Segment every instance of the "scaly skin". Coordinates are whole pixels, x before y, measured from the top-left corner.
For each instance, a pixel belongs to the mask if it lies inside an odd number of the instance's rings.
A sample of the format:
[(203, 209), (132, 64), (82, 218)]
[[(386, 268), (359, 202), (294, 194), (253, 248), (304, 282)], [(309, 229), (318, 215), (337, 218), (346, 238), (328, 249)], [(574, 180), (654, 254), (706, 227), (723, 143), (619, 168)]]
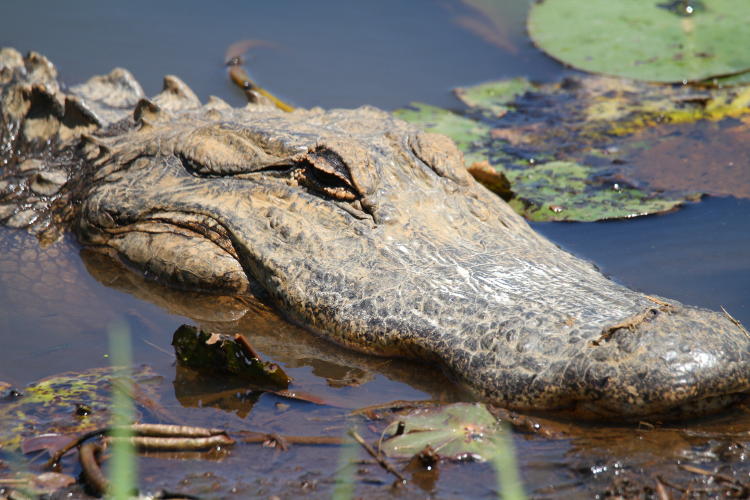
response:
[[(45, 92), (68, 106), (8, 106), (9, 96), (26, 103), (39, 88), (20, 92), (44, 66), (51, 75), (50, 63), (36, 55), (23, 61), (6, 51), (0, 58), (14, 75), (4, 81), (2, 118), (12, 158), (5, 173), (5, 217), (18, 227), (19, 213), (31, 210), (33, 227), (52, 228), (55, 222), (72, 227), (82, 245), (114, 250), (130, 265), (153, 278), (183, 288), (253, 294), (277, 307), (284, 315), (332, 341), (363, 352), (433, 361), (487, 400), (513, 409), (574, 409), (588, 415), (626, 417), (695, 415), (728, 405), (750, 389), (750, 336), (726, 315), (631, 291), (605, 278), (590, 263), (577, 259), (535, 233), (507, 204), (475, 182), (464, 169), (461, 154), (447, 137), (422, 132), (378, 109), (281, 111), (258, 103), (237, 110), (214, 98), (203, 106), (181, 80), (167, 76), (164, 92), (147, 102), (129, 73), (119, 70), (63, 94), (49, 75)], [(50, 196), (32, 192), (31, 179), (20, 166), (29, 156), (42, 157), (49, 169), (63, 169), (71, 179)], [(130, 116), (125, 104), (140, 100)], [(51, 139), (41, 147), (39, 137)]]

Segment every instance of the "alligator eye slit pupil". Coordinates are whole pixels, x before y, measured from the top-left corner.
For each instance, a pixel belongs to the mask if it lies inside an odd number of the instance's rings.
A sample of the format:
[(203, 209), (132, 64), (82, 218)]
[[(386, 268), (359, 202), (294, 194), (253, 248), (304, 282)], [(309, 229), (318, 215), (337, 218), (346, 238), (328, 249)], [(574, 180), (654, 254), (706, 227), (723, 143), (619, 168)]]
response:
[(344, 189), (356, 195), (349, 184), (338, 176), (320, 170), (309, 164), (305, 170), (306, 176), (317, 186), (322, 189)]
[(349, 178), (349, 173), (348, 168), (341, 156), (334, 152), (323, 147), (319, 147), (314, 152), (310, 153), (310, 157), (323, 160), (329, 165), (343, 178)]
[(253, 172), (262, 173), (269, 173), (288, 174), (294, 170), (296, 166), (289, 164), (272, 164), (256, 170)]
[(207, 177), (202, 171), (203, 169), (190, 158), (183, 155), (179, 155), (179, 159), (186, 170), (193, 175), (203, 177)]

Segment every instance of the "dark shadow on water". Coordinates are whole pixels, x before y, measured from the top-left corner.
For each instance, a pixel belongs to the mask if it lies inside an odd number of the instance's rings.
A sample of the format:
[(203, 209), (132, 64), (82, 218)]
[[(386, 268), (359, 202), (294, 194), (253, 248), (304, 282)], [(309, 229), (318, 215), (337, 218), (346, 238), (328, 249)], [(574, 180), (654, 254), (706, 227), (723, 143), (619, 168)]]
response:
[[(374, 380), (377, 374), (412, 386), (429, 398), (447, 401), (456, 401), (468, 398), (436, 368), (401, 360), (387, 359), (361, 354), (339, 347), (281, 319), (271, 308), (250, 298), (206, 294), (176, 290), (146, 279), (142, 276), (129, 270), (107, 255), (84, 249), (81, 253), (87, 272), (106, 285), (158, 306), (167, 312), (191, 319), (199, 327), (208, 332), (228, 334), (241, 333), (266, 359), (283, 365), (285, 370), (302, 368), (310, 374), (297, 381), (293, 388), (307, 391), (336, 402), (338, 406), (353, 408), (384, 401), (378, 397), (375, 401), (366, 396), (364, 400), (342, 398), (336, 389), (346, 386), (347, 379), (358, 376), (362, 385)], [(304, 386), (311, 378), (315, 380), (313, 388)], [(382, 382), (374, 384), (382, 391), (387, 389)], [(324, 389), (320, 384), (321, 379), (328, 387)], [(171, 332), (165, 332), (171, 339)]]

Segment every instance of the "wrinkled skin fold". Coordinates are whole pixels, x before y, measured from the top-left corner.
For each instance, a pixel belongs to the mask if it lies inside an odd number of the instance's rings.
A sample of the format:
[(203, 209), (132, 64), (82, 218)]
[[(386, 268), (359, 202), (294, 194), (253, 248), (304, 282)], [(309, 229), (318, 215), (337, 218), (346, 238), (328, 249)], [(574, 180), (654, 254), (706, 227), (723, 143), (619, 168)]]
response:
[(750, 339), (746, 331), (727, 315), (637, 293), (608, 280), (589, 263), (568, 254), (534, 232), (506, 203), (475, 182), (464, 169), (462, 156), (447, 137), (424, 133), (378, 109), (281, 111), (258, 103), (239, 109), (213, 98), (203, 105), (179, 78), (166, 77), (164, 92), (147, 101), (131, 74), (119, 69), (64, 92), (58, 86), (53, 65), (37, 53), (24, 58), (8, 48), (0, 53), (2, 96), (2, 153), (8, 158), (0, 182), (0, 218), (13, 227), (29, 226), (45, 235), (60, 225), (73, 229), (82, 245), (115, 254), (137, 272), (179, 288), (251, 294), (274, 305), (284, 316), (337, 343), (365, 353), (413, 358), (437, 364), (488, 402), (520, 410), (574, 409), (586, 415), (624, 418), (697, 415), (730, 405), (750, 389)]

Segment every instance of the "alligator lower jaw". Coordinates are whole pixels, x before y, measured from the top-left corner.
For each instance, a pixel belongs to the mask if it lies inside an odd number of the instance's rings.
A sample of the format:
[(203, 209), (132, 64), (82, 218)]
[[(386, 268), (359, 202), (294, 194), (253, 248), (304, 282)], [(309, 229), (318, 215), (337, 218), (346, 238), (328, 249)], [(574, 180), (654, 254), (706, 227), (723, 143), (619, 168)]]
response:
[(79, 232), (79, 237), (86, 246), (97, 246), (114, 250), (127, 266), (154, 280), (164, 282), (175, 288), (194, 291), (248, 294), (253, 296), (256, 287), (241, 265), (225, 228), (211, 219), (199, 214), (179, 214), (155, 213), (142, 221), (111, 228), (94, 227), (87, 223)]

